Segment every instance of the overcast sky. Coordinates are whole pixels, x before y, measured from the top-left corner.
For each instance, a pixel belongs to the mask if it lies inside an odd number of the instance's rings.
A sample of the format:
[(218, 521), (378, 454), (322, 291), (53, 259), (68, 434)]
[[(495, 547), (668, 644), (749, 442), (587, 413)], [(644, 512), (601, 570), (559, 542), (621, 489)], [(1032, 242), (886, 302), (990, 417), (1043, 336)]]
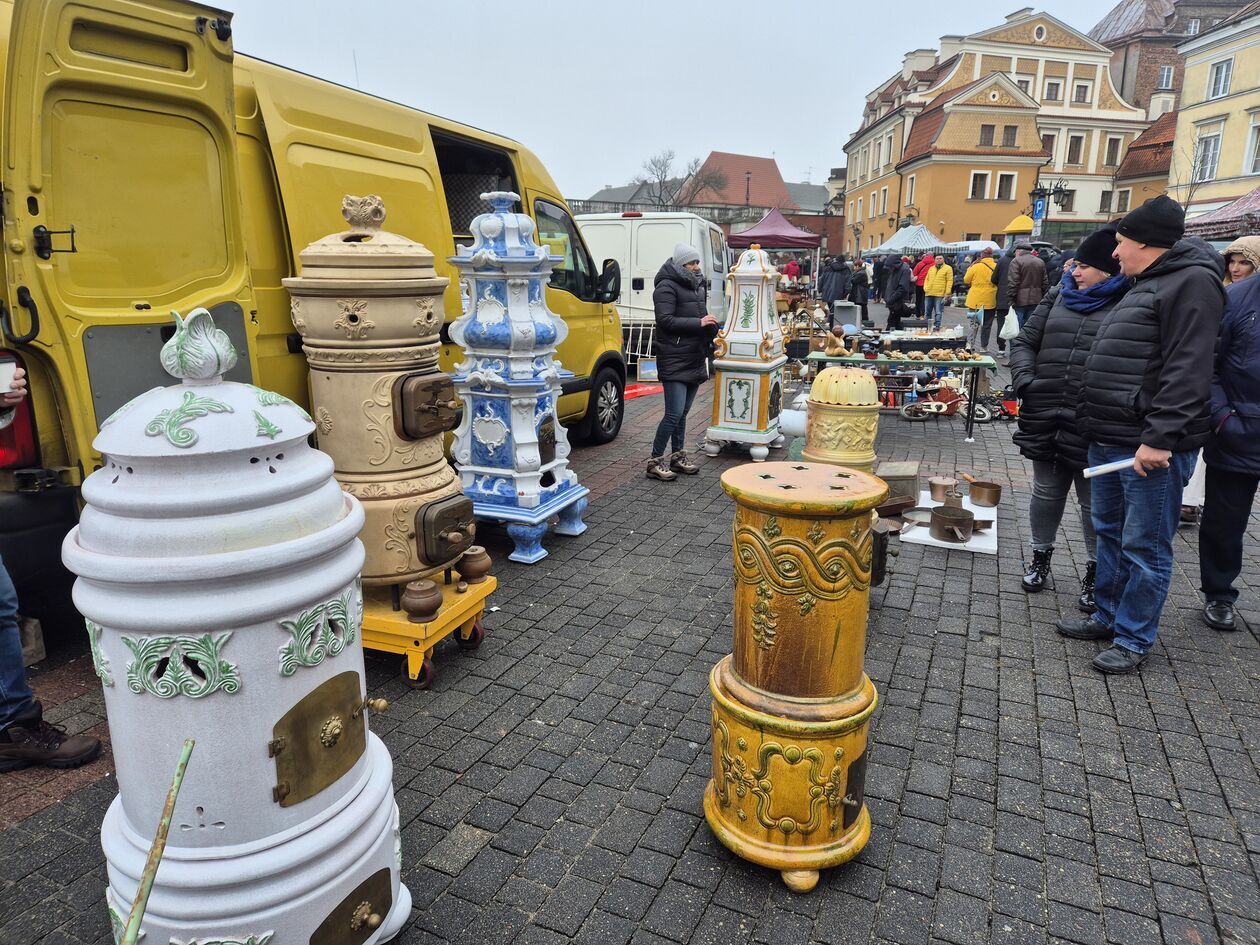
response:
[[(585, 198), (606, 184), (625, 184), (640, 173), (644, 158), (668, 148), (677, 153), (679, 165), (714, 150), (775, 157), (785, 180), (823, 183), (831, 167), (844, 165), (843, 143), (856, 128), (864, 93), (898, 69), (906, 50), (937, 46), (940, 35), (969, 33), (997, 25), (1020, 4), (905, 3), (796, 1), (757, 4), (666, 0), (478, 0), (459, 4), (394, 0), (222, 0), (234, 14), (234, 43), (237, 50), (517, 139), (541, 157), (566, 197)], [(1087, 33), (1114, 0), (1050, 0), (1038, 8)]]

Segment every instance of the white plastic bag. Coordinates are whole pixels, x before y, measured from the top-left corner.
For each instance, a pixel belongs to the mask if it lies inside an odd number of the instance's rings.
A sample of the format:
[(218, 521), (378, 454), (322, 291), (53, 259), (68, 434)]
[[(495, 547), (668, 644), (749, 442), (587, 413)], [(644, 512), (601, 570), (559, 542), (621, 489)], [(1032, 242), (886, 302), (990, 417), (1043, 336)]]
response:
[(999, 332), (999, 338), (1009, 341), (1017, 337), (1020, 331), (1018, 321), (1018, 317), (1015, 308), (1009, 308), (1002, 326)]

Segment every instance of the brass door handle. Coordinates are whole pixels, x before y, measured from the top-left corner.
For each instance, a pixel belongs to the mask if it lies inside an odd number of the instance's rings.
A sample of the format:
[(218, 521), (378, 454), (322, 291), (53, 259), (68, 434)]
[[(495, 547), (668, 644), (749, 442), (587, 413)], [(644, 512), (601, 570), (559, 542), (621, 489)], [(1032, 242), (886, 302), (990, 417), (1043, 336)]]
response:
[(358, 718), (366, 708), (375, 713), (385, 713), (389, 708), (389, 704), (387, 700), (383, 698), (367, 698), (358, 706), (354, 710), (353, 717)]
[(433, 412), (443, 409), (452, 410), (458, 409), (461, 404), (459, 400), (449, 400), (451, 401), (440, 402), (423, 405), (422, 409)]
[(458, 543), (465, 540), (466, 537), (463, 531), (459, 529), (451, 529), (440, 534), (438, 538), (450, 543)]

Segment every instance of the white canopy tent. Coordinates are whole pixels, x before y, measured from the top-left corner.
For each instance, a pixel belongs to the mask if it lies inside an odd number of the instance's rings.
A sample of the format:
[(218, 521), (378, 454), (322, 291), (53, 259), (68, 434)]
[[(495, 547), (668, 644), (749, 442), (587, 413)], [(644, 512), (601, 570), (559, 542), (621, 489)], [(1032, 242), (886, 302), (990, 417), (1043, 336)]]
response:
[(880, 246), (863, 251), (861, 256), (920, 253), (975, 254), (986, 248), (992, 248), (995, 253), (1000, 251), (1000, 245), (990, 240), (961, 241), (949, 243), (943, 242), (923, 224), (916, 224), (902, 228)]

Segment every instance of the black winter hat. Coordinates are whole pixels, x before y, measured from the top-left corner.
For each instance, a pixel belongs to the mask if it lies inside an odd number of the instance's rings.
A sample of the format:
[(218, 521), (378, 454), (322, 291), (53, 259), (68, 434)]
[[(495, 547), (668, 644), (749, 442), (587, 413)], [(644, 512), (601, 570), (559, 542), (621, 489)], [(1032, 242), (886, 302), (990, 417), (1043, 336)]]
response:
[(1119, 263), (1112, 255), (1117, 243), (1115, 225), (1107, 225), (1088, 235), (1074, 253), (1074, 258), (1079, 262), (1114, 275), (1119, 272)]
[(1161, 248), (1171, 248), (1184, 234), (1185, 210), (1181, 205), (1166, 195), (1160, 195), (1146, 201), (1139, 207), (1131, 211), (1119, 222), (1117, 229), (1120, 234), (1141, 243)]

